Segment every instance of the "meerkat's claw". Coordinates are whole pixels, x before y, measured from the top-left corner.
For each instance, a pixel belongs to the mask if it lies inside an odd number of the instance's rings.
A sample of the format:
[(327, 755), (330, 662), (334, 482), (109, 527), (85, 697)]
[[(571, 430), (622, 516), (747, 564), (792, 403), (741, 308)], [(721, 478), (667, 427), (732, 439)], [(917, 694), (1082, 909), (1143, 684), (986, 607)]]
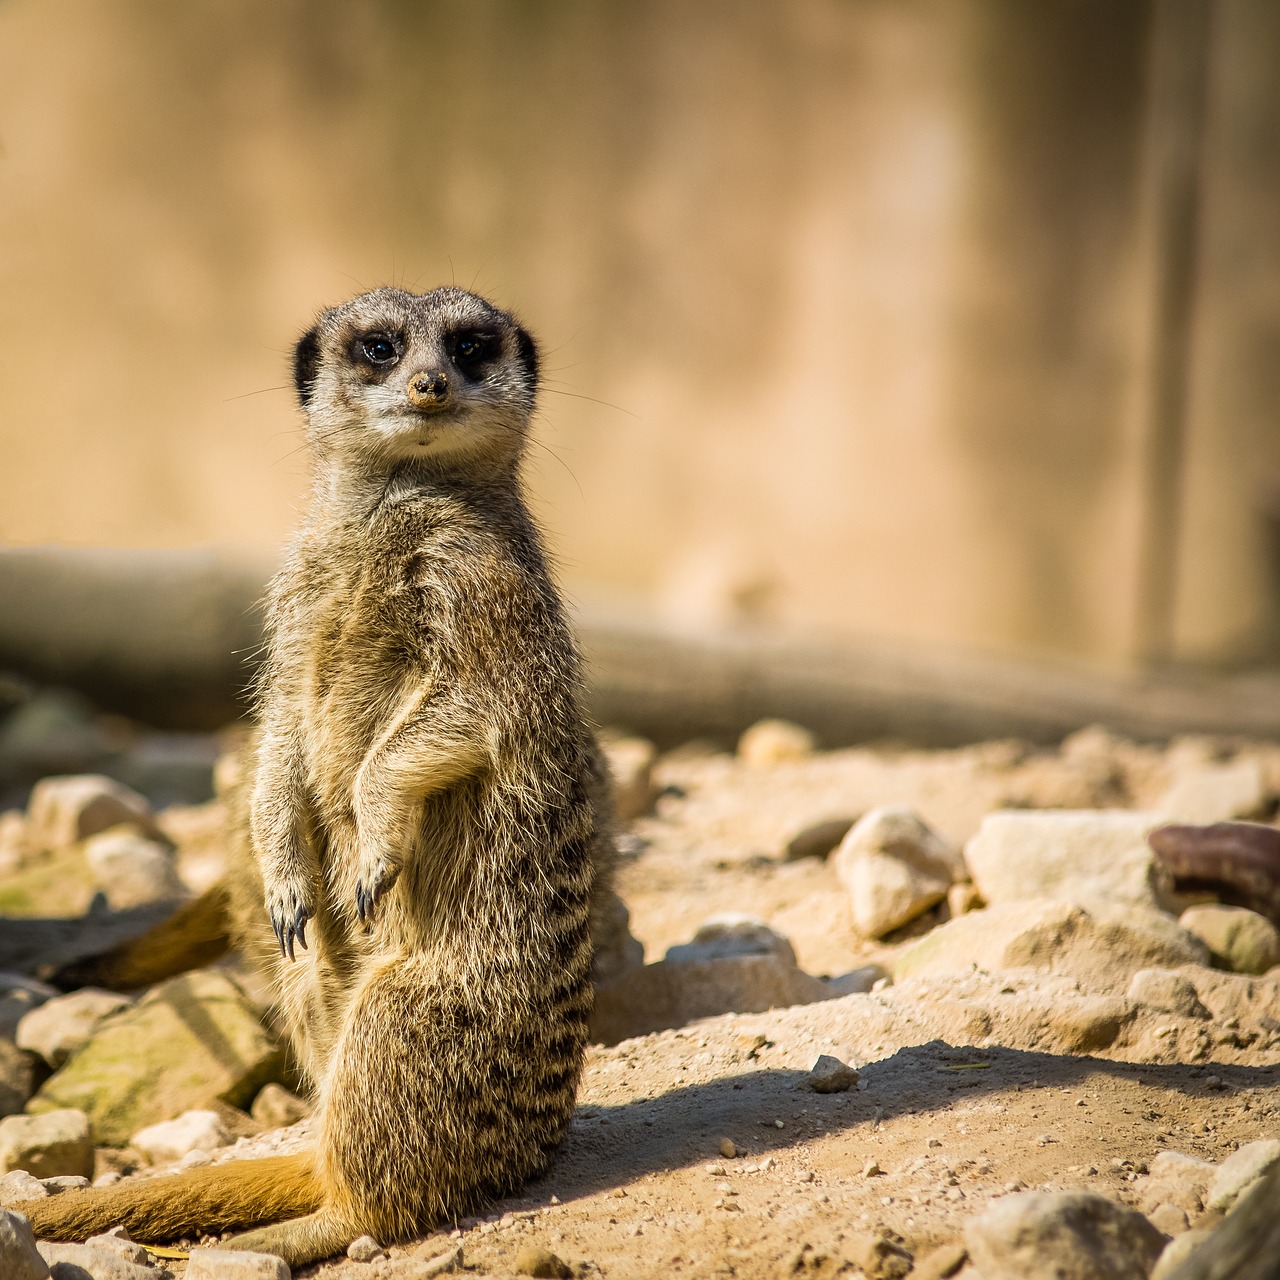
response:
[(399, 873), (399, 868), (383, 863), (357, 882), (355, 894), (357, 917), (361, 924), (368, 924), (372, 923), (376, 907), (395, 883)]

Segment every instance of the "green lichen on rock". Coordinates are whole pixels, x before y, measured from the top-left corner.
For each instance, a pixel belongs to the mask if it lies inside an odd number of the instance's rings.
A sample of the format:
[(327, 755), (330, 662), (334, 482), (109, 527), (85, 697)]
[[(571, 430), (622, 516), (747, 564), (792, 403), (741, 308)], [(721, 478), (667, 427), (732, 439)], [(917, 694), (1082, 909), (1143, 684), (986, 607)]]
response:
[(255, 1006), (229, 976), (216, 970), (194, 972), (156, 987), (134, 1007), (108, 1018), (88, 1041), (44, 1085), (27, 1106), (35, 1114), (59, 1108), (79, 1108), (90, 1117), (98, 1143), (121, 1146), (140, 1128), (219, 1101), (245, 1108), (264, 1083), (285, 1080), (285, 1056), (281, 1044), (263, 1024)]

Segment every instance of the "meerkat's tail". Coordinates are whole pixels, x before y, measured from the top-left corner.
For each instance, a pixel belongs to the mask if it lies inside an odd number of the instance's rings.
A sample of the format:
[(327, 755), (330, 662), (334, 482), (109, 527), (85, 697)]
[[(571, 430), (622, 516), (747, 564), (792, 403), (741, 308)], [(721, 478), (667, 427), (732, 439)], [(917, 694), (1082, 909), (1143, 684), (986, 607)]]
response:
[(117, 1225), (124, 1225), (135, 1240), (150, 1243), (255, 1226), (309, 1214), (320, 1207), (324, 1195), (311, 1154), (304, 1154), (232, 1162), (225, 1165), (86, 1191), (67, 1191), (53, 1197), (19, 1204), (15, 1208), (27, 1216), (37, 1239), (80, 1241)]

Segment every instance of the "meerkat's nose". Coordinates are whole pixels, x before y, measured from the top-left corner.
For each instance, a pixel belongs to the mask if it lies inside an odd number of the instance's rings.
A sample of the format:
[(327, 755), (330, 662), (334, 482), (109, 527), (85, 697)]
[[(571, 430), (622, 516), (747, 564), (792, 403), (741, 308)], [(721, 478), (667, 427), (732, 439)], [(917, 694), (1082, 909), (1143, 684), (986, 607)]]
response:
[(448, 399), (450, 390), (448, 377), (442, 370), (416, 372), (409, 380), (407, 390), (408, 399), (415, 408), (429, 409), (442, 407)]

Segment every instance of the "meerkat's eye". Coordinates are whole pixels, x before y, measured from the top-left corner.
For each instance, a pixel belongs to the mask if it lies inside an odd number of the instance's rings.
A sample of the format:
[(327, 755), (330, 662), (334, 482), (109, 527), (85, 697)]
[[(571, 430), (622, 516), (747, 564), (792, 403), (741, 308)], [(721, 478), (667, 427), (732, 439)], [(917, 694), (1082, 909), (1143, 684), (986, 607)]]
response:
[(386, 365), (394, 362), (399, 356), (397, 345), (390, 335), (374, 333), (366, 335), (358, 340), (360, 354), (371, 363), (377, 365)]
[(478, 331), (463, 331), (455, 335), (453, 343), (453, 357), (456, 364), (465, 372), (471, 372), (477, 370), (479, 366), (492, 358), (497, 352), (498, 340), (495, 334)]

